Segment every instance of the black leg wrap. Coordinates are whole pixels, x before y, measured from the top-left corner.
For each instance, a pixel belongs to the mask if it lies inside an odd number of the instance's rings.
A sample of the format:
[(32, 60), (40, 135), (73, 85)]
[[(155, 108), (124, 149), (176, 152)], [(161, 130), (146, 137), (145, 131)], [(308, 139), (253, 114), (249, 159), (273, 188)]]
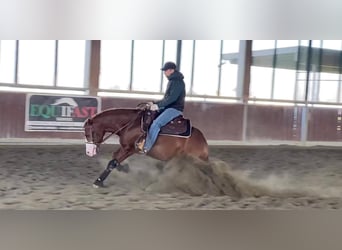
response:
[(112, 170), (119, 165), (119, 163), (116, 159), (112, 159), (114, 160), (109, 161), (107, 167), (107, 169), (110, 169), (110, 172)]
[(114, 160), (109, 161), (109, 162), (106, 169), (102, 172), (102, 174), (95, 180), (94, 185), (94, 186), (99, 187), (103, 187), (103, 182), (108, 176), (115, 167), (119, 164), (117, 160), (114, 159)]
[(97, 178), (93, 184), (94, 187), (96, 188), (100, 187), (104, 187), (103, 180), (102, 182), (99, 176), (98, 180)]

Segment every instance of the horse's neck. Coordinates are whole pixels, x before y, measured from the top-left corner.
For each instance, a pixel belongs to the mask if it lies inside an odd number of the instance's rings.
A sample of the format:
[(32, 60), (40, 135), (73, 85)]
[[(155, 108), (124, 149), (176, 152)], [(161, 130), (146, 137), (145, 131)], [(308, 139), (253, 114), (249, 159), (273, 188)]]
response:
[(109, 129), (118, 130), (129, 123), (130, 122), (138, 118), (139, 114), (139, 110), (129, 109), (112, 109), (114, 110), (109, 110), (104, 112), (102, 115), (98, 116), (98, 120), (102, 118), (102, 122), (105, 129)]

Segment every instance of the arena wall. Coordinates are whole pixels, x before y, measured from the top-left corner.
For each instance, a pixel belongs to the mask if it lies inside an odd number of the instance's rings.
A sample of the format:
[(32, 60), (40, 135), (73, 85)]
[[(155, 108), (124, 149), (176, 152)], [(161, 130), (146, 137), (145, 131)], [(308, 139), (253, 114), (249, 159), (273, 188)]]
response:
[[(250, 105), (245, 109), (244, 104), (233, 104), (194, 102), (186, 102), (186, 108), (184, 113), (185, 117), (190, 118), (194, 126), (202, 130), (208, 140), (213, 141), (247, 142), (260, 141), (284, 141), (300, 142), (301, 138), (303, 107), (297, 106), (290, 106)], [(1, 140), (16, 139), (71, 139), (83, 141), (83, 132), (30, 132), (24, 130), (25, 122), (26, 93), (0, 92), (0, 136)], [(309, 108), (307, 123), (307, 141), (338, 142), (342, 142), (341, 121), (341, 109), (337, 108)], [(102, 109), (122, 107), (129, 108), (134, 108), (138, 104), (147, 100), (123, 98), (101, 97), (101, 104)], [(246, 112), (245, 117), (244, 121), (244, 112)]]

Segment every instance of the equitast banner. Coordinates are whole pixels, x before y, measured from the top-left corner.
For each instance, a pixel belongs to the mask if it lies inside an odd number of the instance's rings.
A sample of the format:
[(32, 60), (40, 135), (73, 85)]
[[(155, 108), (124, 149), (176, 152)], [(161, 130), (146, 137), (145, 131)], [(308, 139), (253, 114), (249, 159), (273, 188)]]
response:
[(99, 112), (101, 108), (100, 103), (100, 97), (78, 96), (51, 95), (31, 94), (26, 94), (26, 106), (25, 131), (61, 131), (63, 132), (68, 131), (72, 132), (79, 131), (83, 131), (83, 125), (86, 119), (94, 115)]

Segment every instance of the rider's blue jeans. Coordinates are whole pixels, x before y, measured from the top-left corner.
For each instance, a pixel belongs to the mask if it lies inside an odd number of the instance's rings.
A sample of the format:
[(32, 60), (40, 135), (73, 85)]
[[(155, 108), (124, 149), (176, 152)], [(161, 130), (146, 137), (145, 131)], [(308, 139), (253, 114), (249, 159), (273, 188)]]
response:
[(153, 122), (149, 130), (144, 147), (145, 150), (148, 151), (152, 148), (157, 138), (161, 128), (176, 117), (183, 114), (182, 113), (182, 112), (176, 109), (172, 108), (167, 108), (169, 109), (164, 110)]

